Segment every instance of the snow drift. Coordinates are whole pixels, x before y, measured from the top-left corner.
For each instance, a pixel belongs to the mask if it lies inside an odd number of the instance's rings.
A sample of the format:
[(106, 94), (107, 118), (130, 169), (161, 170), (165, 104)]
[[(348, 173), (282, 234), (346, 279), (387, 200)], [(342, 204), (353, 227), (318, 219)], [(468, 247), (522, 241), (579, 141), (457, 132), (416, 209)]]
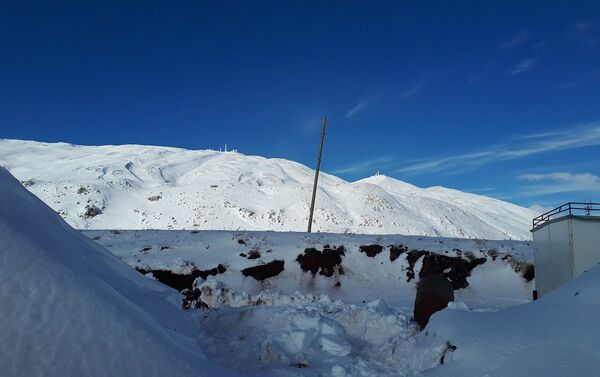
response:
[[(196, 151), (173, 148), (131, 145), (113, 146), (80, 146), (61, 143), (54, 144), (12, 140), (0, 140), (0, 162), (32, 192), (54, 209), (73, 226), (80, 229), (202, 229), (305, 231), (314, 171), (305, 166), (288, 160), (247, 156), (234, 152)], [(440, 187), (422, 189), (404, 182), (380, 175), (350, 183), (329, 174), (322, 174), (315, 211), (314, 231), (340, 233), (400, 234), (489, 239), (530, 239), (530, 221), (535, 215), (532, 211), (503, 201)]]
[(188, 324), (178, 308), (179, 302), (176, 291), (143, 276), (119, 260), (103, 248), (71, 228), (53, 211), (21, 186), (5, 169), (0, 168), (0, 274), (2, 281), (0, 288), (0, 376), (205, 376), (225, 375), (220, 369), (207, 362), (199, 346), (188, 334)]
[(445, 364), (429, 372), (431, 376), (457, 377), (482, 376), (508, 377), (531, 376), (557, 377), (562, 376), (598, 376), (600, 335), (597, 330), (600, 307), (600, 267), (597, 266), (575, 280), (531, 303), (491, 313), (470, 312), (458, 309), (447, 309), (433, 315), (429, 324), (419, 340), (423, 344), (448, 344), (457, 348), (447, 355)]

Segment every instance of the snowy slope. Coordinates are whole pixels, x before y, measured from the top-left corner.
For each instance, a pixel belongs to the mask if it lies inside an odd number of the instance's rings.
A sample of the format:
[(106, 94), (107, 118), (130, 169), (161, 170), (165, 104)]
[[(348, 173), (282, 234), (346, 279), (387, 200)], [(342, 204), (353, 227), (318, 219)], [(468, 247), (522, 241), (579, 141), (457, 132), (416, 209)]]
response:
[(98, 245), (71, 228), (53, 211), (27, 191), (4, 169), (0, 169), (0, 275), (3, 279), (0, 288), (0, 376), (201, 376), (230, 375), (207, 361), (198, 345), (191, 336), (191, 327), (178, 308), (179, 299), (173, 290), (141, 275)]
[[(295, 162), (244, 155), (234, 152), (196, 151), (171, 148), (130, 145), (114, 146), (79, 146), (61, 143), (54, 144), (12, 140), (0, 140), (0, 164), (21, 180), (27, 188), (58, 212), (74, 227), (84, 229), (208, 229), (305, 231), (313, 174), (312, 170)], [(423, 189), (385, 176), (376, 176), (350, 183), (328, 174), (322, 174), (317, 199), (314, 230), (319, 231), (388, 234), (403, 234), (492, 239), (530, 239), (529, 229), (533, 211), (514, 205), (486, 197), (438, 187)]]
[(534, 302), (491, 313), (470, 312), (458, 309), (447, 309), (435, 314), (427, 327), (428, 331), (421, 334), (418, 341), (425, 348), (430, 346), (437, 347), (447, 343), (456, 347), (455, 351), (448, 355), (445, 364), (429, 371), (429, 376), (459, 377), (482, 376), (515, 377), (541, 376), (548, 377), (577, 376), (597, 376), (600, 363), (600, 334), (597, 330), (600, 305), (600, 268), (597, 266), (578, 278)]

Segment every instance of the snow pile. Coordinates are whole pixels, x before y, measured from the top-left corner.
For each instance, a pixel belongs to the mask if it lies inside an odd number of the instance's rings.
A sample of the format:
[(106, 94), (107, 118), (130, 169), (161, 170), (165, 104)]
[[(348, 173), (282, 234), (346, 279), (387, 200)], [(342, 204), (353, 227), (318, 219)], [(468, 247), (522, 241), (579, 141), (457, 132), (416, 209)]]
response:
[[(130, 145), (116, 146), (79, 146), (60, 143), (54, 144), (12, 140), (0, 140), (0, 165), (4, 165), (30, 190), (63, 216), (73, 226), (80, 229), (208, 229), (305, 231), (314, 171), (309, 168), (291, 161), (243, 155), (235, 152), (195, 151), (173, 148)], [(424, 189), (381, 175), (350, 183), (328, 174), (322, 174), (315, 212), (314, 231), (342, 233), (401, 234), (490, 239), (530, 239), (530, 220), (536, 215), (531, 210), (490, 198), (439, 187)]]
[(190, 323), (186, 321), (177, 306), (179, 300), (176, 292), (136, 272), (103, 248), (71, 228), (54, 212), (21, 186), (5, 169), (0, 168), (0, 274), (2, 281), (0, 288), (0, 376), (211, 376), (226, 375), (223, 371), (206, 360), (199, 346), (188, 334)]
[(329, 302), (325, 298), (317, 303), (298, 303), (285, 305), (234, 308), (195, 312), (202, 330), (200, 337), (207, 353), (214, 361), (249, 374), (281, 376), (408, 376), (437, 364), (443, 349), (435, 346), (426, 352), (419, 350), (414, 340), (416, 329), (405, 314), (391, 309), (380, 299), (361, 306), (350, 305), (340, 302)]
[(600, 267), (596, 267), (575, 280), (534, 302), (491, 313), (481, 313), (450, 309), (434, 314), (425, 332), (420, 335), (418, 342), (424, 346), (450, 344), (457, 349), (447, 355), (445, 364), (430, 371), (428, 375), (449, 377), (488, 376), (502, 377), (535, 376), (553, 377), (566, 376), (597, 376), (600, 363), (600, 334), (597, 330), (600, 307)]

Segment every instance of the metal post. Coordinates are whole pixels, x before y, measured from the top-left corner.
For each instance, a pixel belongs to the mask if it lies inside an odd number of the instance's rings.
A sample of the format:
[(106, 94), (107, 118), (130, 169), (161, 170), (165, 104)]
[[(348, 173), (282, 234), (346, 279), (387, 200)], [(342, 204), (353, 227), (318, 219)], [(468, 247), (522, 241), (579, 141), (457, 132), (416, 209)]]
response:
[(320, 169), (324, 139), (326, 129), (327, 119), (324, 114), (322, 124), (322, 130), (319, 149), (318, 151), (317, 162), (315, 173), (313, 188), (312, 195), (310, 210), (308, 224), (308, 233), (310, 233), (312, 229), (312, 225), (314, 209), (317, 189), (319, 173)]

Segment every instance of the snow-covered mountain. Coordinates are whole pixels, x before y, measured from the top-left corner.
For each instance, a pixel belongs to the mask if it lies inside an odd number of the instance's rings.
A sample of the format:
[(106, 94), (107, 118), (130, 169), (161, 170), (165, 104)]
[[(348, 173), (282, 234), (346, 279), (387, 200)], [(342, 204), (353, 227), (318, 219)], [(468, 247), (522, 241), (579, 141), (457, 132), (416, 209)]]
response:
[[(314, 170), (297, 163), (282, 159), (270, 159), (237, 153), (134, 145), (108, 146), (81, 146), (62, 143), (47, 143), (13, 140), (0, 140), (0, 166), (4, 166), (32, 192), (54, 209), (74, 227), (85, 229), (206, 229), (304, 231), (306, 226)], [(321, 174), (313, 227), (314, 231), (419, 235), (495, 239), (529, 239), (530, 220), (535, 215), (531, 210), (495, 199), (441, 187), (421, 188), (381, 175), (371, 177), (355, 182), (347, 182), (332, 175)]]

